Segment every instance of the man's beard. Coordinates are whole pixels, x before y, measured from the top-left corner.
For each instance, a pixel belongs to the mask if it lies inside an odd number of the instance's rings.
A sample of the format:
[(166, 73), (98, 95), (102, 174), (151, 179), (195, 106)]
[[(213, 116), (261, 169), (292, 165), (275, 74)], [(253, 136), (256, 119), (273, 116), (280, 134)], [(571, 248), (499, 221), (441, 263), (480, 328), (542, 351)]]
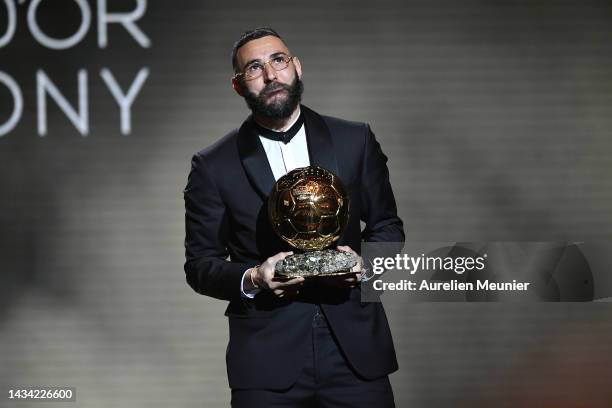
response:
[[(294, 81), (289, 85), (284, 84), (277, 82), (271, 82), (266, 85), (257, 96), (248, 90), (245, 94), (244, 98), (248, 106), (254, 114), (272, 119), (286, 119), (294, 112), (301, 100), (301, 96), (303, 92), (303, 84), (300, 78), (296, 75)], [(283, 89), (287, 91), (287, 98), (274, 98), (271, 102), (266, 102), (267, 96), (274, 91), (278, 91), (279, 89)]]

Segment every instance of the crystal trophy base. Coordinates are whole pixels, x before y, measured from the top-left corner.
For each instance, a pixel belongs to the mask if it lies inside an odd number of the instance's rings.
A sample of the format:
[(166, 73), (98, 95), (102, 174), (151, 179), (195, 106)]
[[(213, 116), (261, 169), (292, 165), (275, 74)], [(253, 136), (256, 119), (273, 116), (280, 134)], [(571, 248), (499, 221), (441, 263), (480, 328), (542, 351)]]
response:
[(357, 264), (358, 257), (354, 254), (331, 249), (312, 251), (290, 255), (278, 262), (275, 267), (275, 272), (277, 276), (288, 278), (301, 277), (307, 278), (312, 277), (319, 277), (341, 275), (349, 273), (351, 269)]

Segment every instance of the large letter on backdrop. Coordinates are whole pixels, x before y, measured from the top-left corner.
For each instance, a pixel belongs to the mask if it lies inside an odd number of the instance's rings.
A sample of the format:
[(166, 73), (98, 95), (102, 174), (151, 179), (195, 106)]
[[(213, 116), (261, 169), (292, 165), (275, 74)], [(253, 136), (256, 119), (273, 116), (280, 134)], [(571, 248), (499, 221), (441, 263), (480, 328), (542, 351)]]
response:
[(101, 71), (101, 76), (111, 92), (120, 107), (121, 131), (123, 135), (128, 135), (131, 131), (131, 107), (134, 100), (140, 91), (144, 83), (148, 76), (149, 72), (148, 68), (142, 68), (138, 73), (130, 88), (126, 94), (122, 91), (112, 73), (109, 69), (103, 68)]
[(0, 137), (1, 137), (9, 132), (15, 127), (19, 120), (21, 116), (23, 109), (23, 98), (21, 90), (18, 85), (11, 76), (1, 71), (0, 72), (0, 83), (3, 83), (8, 88), (12, 95), (14, 103), (14, 108), (12, 113), (8, 120), (0, 126)]
[(151, 45), (151, 41), (146, 35), (134, 22), (142, 17), (145, 13), (147, 4), (145, 0), (137, 0), (137, 4), (136, 9), (129, 13), (108, 13), (106, 7), (106, 0), (98, 0), (98, 43), (100, 48), (106, 48), (108, 42), (107, 29), (107, 25), (110, 23), (119, 23), (124, 26), (124, 27), (143, 48), (149, 48)]
[(47, 36), (40, 28), (36, 20), (36, 11), (42, 0), (33, 0), (29, 6), (27, 16), (28, 25), (32, 34), (39, 43), (51, 49), (66, 49), (71, 47), (78, 43), (86, 34), (91, 22), (91, 10), (89, 5), (86, 0), (75, 0), (80, 9), (82, 17), (81, 25), (75, 34), (65, 39), (57, 39)]
[(0, 48), (7, 44), (11, 41), (16, 29), (16, 11), (15, 6), (12, 0), (3, 0), (6, 5), (7, 13), (7, 28), (4, 34), (0, 38)]
[(78, 71), (78, 114), (49, 78), (43, 70), (37, 70), (38, 129), (38, 133), (42, 137), (47, 134), (47, 123), (46, 94), (48, 93), (54, 100), (81, 134), (83, 136), (87, 136), (89, 129), (88, 116), (88, 102), (87, 71), (83, 69)]

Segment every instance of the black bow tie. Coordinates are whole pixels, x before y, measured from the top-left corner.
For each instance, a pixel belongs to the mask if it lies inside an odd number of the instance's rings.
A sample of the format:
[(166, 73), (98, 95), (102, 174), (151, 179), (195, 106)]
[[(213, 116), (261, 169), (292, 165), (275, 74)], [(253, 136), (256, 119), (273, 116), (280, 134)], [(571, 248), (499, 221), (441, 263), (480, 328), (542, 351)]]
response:
[(272, 140), (277, 141), (281, 141), (285, 144), (289, 143), (291, 140), (298, 132), (301, 128), (304, 122), (303, 114), (301, 112), (297, 120), (288, 130), (284, 131), (274, 131), (266, 128), (258, 124), (253, 120), (253, 122), (259, 134), (263, 137)]

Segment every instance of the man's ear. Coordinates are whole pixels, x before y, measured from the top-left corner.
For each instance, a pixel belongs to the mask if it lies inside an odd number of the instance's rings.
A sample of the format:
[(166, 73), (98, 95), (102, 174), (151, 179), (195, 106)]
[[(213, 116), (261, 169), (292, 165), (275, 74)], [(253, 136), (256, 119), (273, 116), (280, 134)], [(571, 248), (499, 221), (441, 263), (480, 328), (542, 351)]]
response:
[(232, 78), (232, 86), (234, 90), (239, 96), (243, 96), (244, 92), (241, 84), (240, 83), (236, 78)]
[(298, 57), (297, 56), (292, 59), (293, 63), (294, 63), (297, 74), (300, 79), (302, 78), (302, 70), (301, 63)]

